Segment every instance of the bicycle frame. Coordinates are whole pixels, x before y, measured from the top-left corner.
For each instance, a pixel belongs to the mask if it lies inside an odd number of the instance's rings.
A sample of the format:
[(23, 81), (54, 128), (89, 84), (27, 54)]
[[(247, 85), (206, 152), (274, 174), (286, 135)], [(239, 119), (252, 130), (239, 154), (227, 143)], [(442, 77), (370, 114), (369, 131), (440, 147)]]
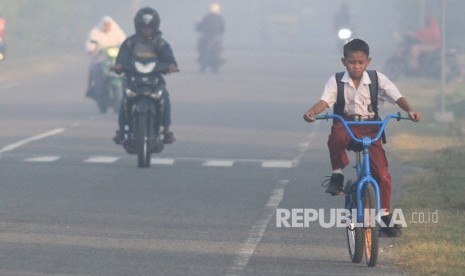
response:
[[(357, 222), (364, 222), (364, 216), (362, 202), (362, 192), (367, 183), (371, 183), (375, 191), (377, 208), (376, 215), (379, 222), (381, 215), (380, 209), (381, 210), (379, 185), (375, 179), (371, 176), (369, 147), (380, 139), (384, 130), (391, 119), (396, 119), (399, 121), (402, 119), (411, 119), (409, 117), (403, 116), (400, 113), (388, 114), (384, 120), (376, 121), (346, 121), (341, 115), (333, 114), (317, 115), (315, 120), (336, 119), (340, 121), (353, 141), (362, 145), (363, 159), (361, 165), (359, 160), (357, 160), (356, 168), (357, 174), (357, 181), (353, 185), (357, 185)], [(352, 130), (351, 131), (350, 126), (380, 126), (377, 135), (373, 138), (365, 136), (360, 138), (356, 137)]]

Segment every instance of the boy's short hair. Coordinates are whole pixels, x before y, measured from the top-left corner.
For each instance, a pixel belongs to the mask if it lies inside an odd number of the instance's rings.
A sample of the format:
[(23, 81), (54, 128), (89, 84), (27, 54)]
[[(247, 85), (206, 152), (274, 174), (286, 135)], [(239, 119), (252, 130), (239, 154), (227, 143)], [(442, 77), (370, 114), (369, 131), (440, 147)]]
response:
[(350, 54), (349, 53), (357, 51), (361, 51), (364, 52), (369, 58), (369, 45), (364, 41), (360, 39), (353, 39), (344, 45), (343, 50), (344, 57), (346, 57)]

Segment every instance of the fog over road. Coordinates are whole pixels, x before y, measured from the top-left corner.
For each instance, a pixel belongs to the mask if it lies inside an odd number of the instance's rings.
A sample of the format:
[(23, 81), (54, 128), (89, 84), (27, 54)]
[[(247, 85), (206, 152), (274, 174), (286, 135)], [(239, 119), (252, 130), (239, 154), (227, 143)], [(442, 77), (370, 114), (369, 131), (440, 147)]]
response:
[[(74, 59), (56, 62), (63, 65), (49, 68), (37, 74), (20, 74), (4, 80), (0, 87), (0, 269), (0, 275), (346, 275), (404, 274), (388, 260), (389, 239), (383, 239), (379, 265), (374, 268), (349, 262), (344, 228), (324, 228), (315, 222), (304, 228), (277, 228), (275, 218), (276, 208), (322, 208), (326, 210), (343, 206), (343, 199), (327, 196), (319, 183), (330, 173), (326, 141), (330, 126), (329, 121), (308, 125), (301, 120), (303, 112), (320, 96), (326, 79), (340, 67), (336, 57), (300, 52), (252, 52), (226, 51), (227, 63), (219, 75), (198, 74), (193, 52), (178, 52), (177, 57), (182, 72), (166, 77), (172, 100), (173, 127), (177, 141), (155, 157), (152, 168), (137, 169), (136, 156), (128, 155), (110, 140), (117, 126), (115, 114), (98, 114), (96, 105), (84, 96), (88, 60)], [(397, 160), (390, 160), (396, 182), (401, 174)]]

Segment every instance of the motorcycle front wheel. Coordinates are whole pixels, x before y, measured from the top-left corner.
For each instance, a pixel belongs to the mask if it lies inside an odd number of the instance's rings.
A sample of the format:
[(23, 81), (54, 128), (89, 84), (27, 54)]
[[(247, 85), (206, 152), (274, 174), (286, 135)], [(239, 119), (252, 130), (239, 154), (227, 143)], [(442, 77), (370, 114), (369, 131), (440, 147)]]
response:
[(138, 162), (138, 167), (142, 168), (146, 167), (150, 167), (151, 155), (149, 151), (149, 119), (146, 113), (143, 113), (138, 116), (136, 135), (137, 146)]

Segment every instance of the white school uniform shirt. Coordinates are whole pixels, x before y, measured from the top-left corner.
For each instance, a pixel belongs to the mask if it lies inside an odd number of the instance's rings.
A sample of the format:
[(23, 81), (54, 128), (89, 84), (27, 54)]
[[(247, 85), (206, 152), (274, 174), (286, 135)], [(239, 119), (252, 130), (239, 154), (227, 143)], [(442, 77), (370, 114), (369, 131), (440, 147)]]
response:
[[(353, 115), (371, 116), (375, 115), (371, 107), (371, 101), (369, 87), (371, 81), (367, 72), (364, 72), (358, 88), (356, 89), (353, 82), (348, 72), (346, 71), (341, 80), (344, 85), (344, 95), (345, 101), (344, 114)], [(403, 97), (399, 90), (392, 81), (390, 81), (388, 77), (378, 71), (378, 111), (382, 108), (384, 102), (388, 102), (392, 104), (396, 104), (397, 100)], [(335, 75), (333, 75), (327, 82), (321, 99), (327, 103), (331, 109), (337, 101), (337, 84)]]

